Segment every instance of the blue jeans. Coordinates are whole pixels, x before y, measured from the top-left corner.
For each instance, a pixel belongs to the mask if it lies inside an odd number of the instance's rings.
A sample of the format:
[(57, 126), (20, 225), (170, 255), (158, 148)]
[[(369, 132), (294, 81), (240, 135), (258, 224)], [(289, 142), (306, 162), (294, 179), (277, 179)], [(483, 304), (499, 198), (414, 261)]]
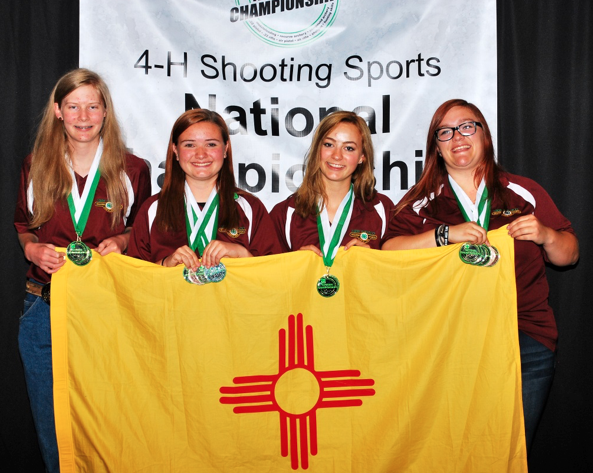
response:
[(50, 308), (39, 296), (27, 294), (24, 303), (23, 315), (20, 319), (18, 340), (20, 353), (24, 368), (26, 383), (34, 422), (42, 455), (47, 471), (51, 473), (59, 473), (59, 459), (55, 428), (53, 396), (52, 353), (51, 339)]
[(553, 379), (555, 367), (555, 353), (537, 341), (520, 331), (519, 336), (522, 377), (522, 393), (527, 451), (529, 453), (534, 436), (540, 419), (543, 412)]

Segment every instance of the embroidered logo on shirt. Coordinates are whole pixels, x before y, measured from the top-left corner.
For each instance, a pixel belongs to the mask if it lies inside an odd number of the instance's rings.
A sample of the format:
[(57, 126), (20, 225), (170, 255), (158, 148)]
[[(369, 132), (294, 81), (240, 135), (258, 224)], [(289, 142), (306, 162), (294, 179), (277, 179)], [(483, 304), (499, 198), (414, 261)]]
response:
[(247, 230), (243, 227), (238, 227), (240, 228), (233, 228), (229, 230), (227, 230), (223, 228), (219, 228), (218, 231), (224, 233), (228, 234), (229, 236), (233, 238), (237, 238), (241, 235), (245, 234)]
[(504, 217), (510, 217), (513, 215), (517, 214), (521, 214), (521, 210), (517, 209), (519, 208), (513, 208), (515, 209), (507, 210), (497, 209), (492, 211), (490, 216), (497, 216), (501, 215)]
[[(114, 206), (112, 202), (103, 200), (104, 199), (100, 199), (95, 202), (95, 206), (104, 208), (107, 212), (112, 213), (114, 210)], [(120, 208), (123, 208), (123, 205), (121, 205)]]
[(372, 240), (376, 240), (377, 238), (376, 234), (374, 232), (358, 230), (353, 230), (349, 235), (364, 243), (367, 243)]

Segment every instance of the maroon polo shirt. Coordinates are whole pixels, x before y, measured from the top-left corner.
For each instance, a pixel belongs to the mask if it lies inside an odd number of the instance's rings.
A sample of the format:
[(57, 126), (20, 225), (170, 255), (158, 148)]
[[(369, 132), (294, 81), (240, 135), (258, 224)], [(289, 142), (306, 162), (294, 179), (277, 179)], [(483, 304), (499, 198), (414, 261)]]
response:
[[(91, 248), (96, 248), (104, 239), (123, 233), (125, 229), (133, 224), (140, 206), (151, 194), (150, 176), (148, 167), (144, 161), (134, 155), (126, 154), (126, 182), (129, 204), (124, 216), (113, 229), (111, 225), (111, 215), (104, 203), (108, 202), (105, 181), (101, 176), (96, 190), (88, 220), (81, 239)], [(33, 202), (28, 201), (28, 178), (31, 166), (31, 155), (23, 162), (14, 221), (18, 233), (31, 233), (37, 236), (40, 243), (50, 243), (58, 247), (65, 247), (77, 238), (67, 201), (57, 202), (54, 207), (54, 213), (51, 219), (36, 229), (28, 229), (31, 214), (30, 210), (33, 206)], [(51, 276), (32, 263), (26, 276), (45, 284), (50, 281)], [(79, 191), (81, 195), (88, 179), (75, 174)]]
[[(280, 253), (280, 247), (269, 215), (263, 203), (256, 197), (243, 191), (235, 201), (239, 212), (239, 227), (231, 230), (218, 229), (216, 240), (239, 244), (247, 249), (254, 256), (261, 256)], [(151, 262), (160, 263), (162, 259), (170, 255), (181, 246), (188, 245), (187, 231), (185, 227), (185, 220), (181, 223), (183, 230), (164, 232), (153, 225), (156, 214), (159, 195), (157, 194), (148, 199), (141, 208), (134, 225), (128, 251), (128, 255)]]
[[(553, 312), (548, 303), (549, 288), (545, 271), (545, 262), (547, 258), (543, 247), (530, 241), (515, 240), (515, 269), (518, 305), (518, 325), (520, 330), (554, 351), (558, 334)], [(558, 231), (574, 232), (569, 221), (560, 212), (544, 189), (531, 179), (507, 173), (502, 173), (501, 182), (510, 191), (508, 208), (504, 208), (500, 199), (495, 196), (491, 206), (489, 230), (497, 229), (524, 215), (534, 214), (544, 225)], [(432, 217), (428, 215), (425, 207), (414, 209), (414, 203), (407, 206), (390, 222), (387, 237), (413, 235), (432, 230), (440, 224), (457, 225), (465, 222), (449, 183), (442, 187), (440, 194), (436, 198), (438, 202), (438, 214)]]
[[(351, 219), (340, 246), (344, 245), (354, 238), (360, 239), (359, 235), (364, 232), (372, 237), (366, 241), (372, 249), (379, 249), (384, 241), (384, 237), (393, 208), (393, 203), (387, 196), (377, 193), (373, 201), (363, 202), (359, 198), (354, 198)], [(273, 209), (270, 214), (280, 241), (283, 252), (295, 251), (307, 245), (313, 245), (319, 248), (320, 244), (318, 230), (317, 217), (313, 215), (303, 218), (295, 212), (295, 199), (293, 194), (287, 199), (277, 204)]]

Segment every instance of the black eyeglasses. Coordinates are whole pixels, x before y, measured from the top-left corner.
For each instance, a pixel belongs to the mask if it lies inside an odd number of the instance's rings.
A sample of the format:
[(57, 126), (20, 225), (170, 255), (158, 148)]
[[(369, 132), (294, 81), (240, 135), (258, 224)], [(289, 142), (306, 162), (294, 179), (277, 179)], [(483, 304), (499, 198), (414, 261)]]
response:
[(438, 141), (445, 142), (451, 140), (453, 137), (456, 130), (463, 136), (470, 136), (475, 134), (478, 126), (483, 128), (482, 123), (473, 121), (469, 121), (461, 124), (455, 127), (446, 127), (440, 128), (435, 131), (435, 136)]

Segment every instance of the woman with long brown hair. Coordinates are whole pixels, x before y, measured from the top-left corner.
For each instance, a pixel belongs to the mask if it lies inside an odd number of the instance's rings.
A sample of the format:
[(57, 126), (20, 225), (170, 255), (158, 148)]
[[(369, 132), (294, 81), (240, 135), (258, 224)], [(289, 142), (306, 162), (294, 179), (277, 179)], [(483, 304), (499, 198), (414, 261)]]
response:
[[(387, 196), (377, 193), (375, 189), (373, 145), (369, 128), (364, 120), (353, 112), (339, 111), (327, 116), (319, 123), (306, 156), (303, 181), (296, 193), (274, 207), (271, 214), (283, 251), (310, 250), (323, 258), (328, 271), (340, 245), (348, 249), (355, 245), (379, 250), (382, 243), (393, 204)], [(320, 280), (321, 285), (332, 284), (331, 277)], [(324, 292), (329, 295), (336, 291), (339, 284), (336, 280), (334, 288)]]
[(92, 248), (102, 255), (125, 252), (130, 236), (129, 232), (139, 207), (150, 194), (150, 178), (148, 168), (142, 160), (126, 152), (108, 88), (99, 75), (86, 69), (76, 69), (60, 78), (49, 97), (36, 138), (33, 150), (23, 163), (20, 188), (15, 215), (15, 225), (25, 256), (31, 263), (27, 276), (25, 306), (19, 329), (19, 348), (23, 362), (31, 406), (43, 457), (48, 472), (59, 471), (53, 411), (51, 340), (49, 313), (50, 276), (65, 264), (66, 254), (56, 251), (56, 247), (68, 247), (68, 258), (81, 265), (90, 262)]
[[(553, 379), (556, 342), (558, 334), (553, 312), (548, 303), (548, 286), (545, 270), (546, 260), (557, 266), (573, 265), (579, 258), (578, 242), (570, 223), (560, 212), (544, 189), (532, 180), (505, 172), (495, 161), (493, 142), (487, 121), (476, 106), (464, 100), (456, 99), (443, 103), (434, 113), (428, 132), (425, 168), (419, 181), (397, 205), (388, 230), (389, 239), (381, 249), (388, 250), (426, 248), (467, 242), (478, 245), (488, 245), (487, 231), (508, 225), (508, 234), (515, 239), (515, 269), (517, 292), (519, 341), (521, 354), (523, 399), (527, 448), (529, 449)], [(493, 259), (487, 261), (496, 261), (496, 255), (488, 250)]]
[(219, 114), (205, 109), (193, 109), (182, 114), (173, 125), (167, 151), (165, 178), (161, 192), (147, 200), (134, 227), (128, 255), (170, 267), (183, 264), (187, 270), (184, 274), (188, 282), (205, 283), (204, 270), (219, 267), (222, 257), (244, 257), (268, 255), (278, 252), (278, 242), (268, 214), (260, 200), (236, 186), (233, 172), (232, 149), (227, 125)]

